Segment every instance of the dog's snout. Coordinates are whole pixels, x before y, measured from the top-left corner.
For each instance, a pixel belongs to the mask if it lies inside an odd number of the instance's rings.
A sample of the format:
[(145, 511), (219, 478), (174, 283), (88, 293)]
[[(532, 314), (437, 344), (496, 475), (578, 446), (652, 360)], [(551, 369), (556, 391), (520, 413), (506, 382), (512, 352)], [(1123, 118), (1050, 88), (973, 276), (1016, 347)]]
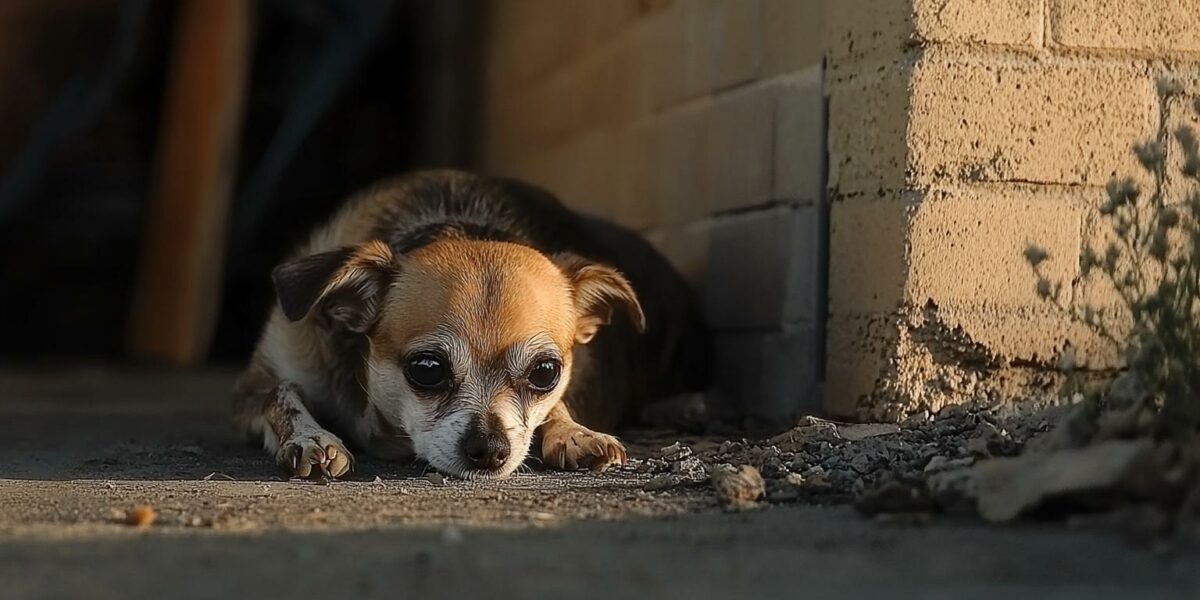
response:
[(461, 443), (462, 454), (469, 465), (473, 468), (483, 470), (496, 470), (503, 466), (509, 458), (510, 448), (507, 438), (502, 432), (490, 431), (480, 425), (472, 427)]

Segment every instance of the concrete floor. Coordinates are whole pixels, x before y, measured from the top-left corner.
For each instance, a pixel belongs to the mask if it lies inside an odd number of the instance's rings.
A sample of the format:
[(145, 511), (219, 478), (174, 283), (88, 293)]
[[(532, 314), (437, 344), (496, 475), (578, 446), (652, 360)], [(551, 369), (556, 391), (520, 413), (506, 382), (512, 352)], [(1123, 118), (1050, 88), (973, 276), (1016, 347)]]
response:
[[(434, 484), (409, 467), (363, 461), (353, 480), (326, 485), (284, 481), (260, 450), (245, 446), (226, 426), (223, 410), (232, 376), (218, 372), (195, 374), (75, 369), (0, 373), (0, 434), (5, 441), (0, 475), (0, 598), (215, 597), (247, 596), (322, 597), (572, 597), (902, 597), (1016, 597), (1028, 593), (1059, 598), (1200, 597), (1200, 554), (1179, 548), (1163, 551), (1132, 545), (1111, 534), (1071, 530), (1057, 524), (995, 528), (944, 518), (925, 525), (885, 524), (862, 518), (847, 508), (788, 506), (738, 514), (721, 513), (705, 486), (653, 493), (642, 491), (645, 475), (530, 473), (503, 482)], [(160, 513), (156, 526), (140, 530), (121, 523), (125, 509), (149, 503)]]

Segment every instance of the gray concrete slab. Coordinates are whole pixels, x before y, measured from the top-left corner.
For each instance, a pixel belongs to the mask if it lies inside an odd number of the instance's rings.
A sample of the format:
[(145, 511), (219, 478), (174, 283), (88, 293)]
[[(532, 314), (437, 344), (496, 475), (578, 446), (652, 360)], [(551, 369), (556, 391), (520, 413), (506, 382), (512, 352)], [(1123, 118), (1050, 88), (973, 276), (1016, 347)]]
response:
[[(646, 493), (646, 475), (528, 472), (504, 482), (434, 484), (410, 467), (363, 461), (353, 480), (325, 485), (283, 480), (260, 450), (244, 445), (224, 422), (230, 373), (172, 373), (74, 369), (0, 373), (0, 438), (5, 439), (0, 474), (0, 598), (402, 597), (629, 597), (670, 598), (773, 597), (1006, 598), (1030, 596), (1063, 598), (1200, 597), (1200, 555), (1181, 547), (1163, 551), (1132, 545), (1109, 533), (1072, 530), (1055, 523), (1002, 528), (946, 518), (926, 524), (881, 524), (843, 507), (789, 506), (738, 514), (721, 513), (705, 485)], [(142, 530), (122, 524), (125, 509), (147, 503), (159, 511), (156, 525)]]

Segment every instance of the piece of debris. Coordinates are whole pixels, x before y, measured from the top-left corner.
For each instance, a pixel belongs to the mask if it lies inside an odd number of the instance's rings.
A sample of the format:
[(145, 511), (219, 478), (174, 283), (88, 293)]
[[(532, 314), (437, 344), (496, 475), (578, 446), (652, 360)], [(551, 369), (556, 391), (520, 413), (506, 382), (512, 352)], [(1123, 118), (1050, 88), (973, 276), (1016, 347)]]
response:
[(685, 480), (693, 482), (701, 482), (707, 478), (707, 471), (703, 462), (698, 458), (693, 456), (672, 464), (671, 468), (671, 472), (676, 475)]
[(1148, 468), (1155, 447), (1150, 439), (1134, 440), (1110, 440), (1079, 448), (1040, 453), (1028, 453), (1015, 458), (994, 459), (980, 463), (974, 469), (974, 477), (977, 488), (979, 513), (985, 519), (995, 522), (1010, 521), (1050, 501), (1074, 499), (1079, 502), (1097, 502), (1106, 497), (1138, 497), (1144, 494), (1144, 482), (1138, 477), (1154, 470)]
[(215, 478), (224, 480), (229, 481), (235, 481), (234, 478), (226, 474), (218, 472), (212, 472), (202, 478), (205, 481), (210, 481)]
[(151, 526), (157, 518), (157, 514), (154, 508), (148, 505), (140, 505), (127, 510), (125, 516), (125, 521), (127, 525), (142, 528)]
[(798, 446), (816, 441), (833, 441), (841, 439), (837, 425), (833, 422), (809, 416), (802, 418), (799, 424), (792, 429), (769, 440), (770, 444), (792, 451)]
[(440, 473), (435, 471), (426, 475), (425, 477), (427, 481), (436, 486), (441, 486), (445, 485), (445, 477)]
[(788, 476), (791, 472), (779, 457), (771, 457), (764, 461), (761, 473), (766, 479), (780, 479)]
[(900, 432), (900, 425), (889, 423), (868, 423), (862, 424), (838, 425), (836, 431), (841, 438), (850, 441), (859, 441), (873, 437), (896, 434)]
[(661, 473), (670, 469), (670, 464), (661, 459), (655, 458), (650, 458), (640, 462), (637, 466), (637, 472), (642, 473)]
[(676, 442), (670, 446), (665, 447), (661, 449), (661, 453), (662, 459), (668, 462), (674, 462), (683, 460), (693, 455), (693, 451), (690, 447), (682, 445), (680, 442)]
[(678, 475), (666, 473), (656, 476), (644, 485), (643, 489), (647, 491), (661, 491), (673, 488), (682, 483), (682, 478)]
[(727, 508), (735, 510), (744, 510), (756, 506), (759, 499), (765, 496), (765, 482), (757, 469), (749, 465), (744, 465), (738, 469), (730, 467), (725, 467), (714, 469), (711, 480), (719, 498)]

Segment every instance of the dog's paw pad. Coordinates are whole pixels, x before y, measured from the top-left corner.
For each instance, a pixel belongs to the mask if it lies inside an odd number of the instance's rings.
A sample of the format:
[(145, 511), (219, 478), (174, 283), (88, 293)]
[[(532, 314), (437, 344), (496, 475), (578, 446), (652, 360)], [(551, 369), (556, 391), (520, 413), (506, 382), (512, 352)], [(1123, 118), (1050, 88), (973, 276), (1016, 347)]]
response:
[(612, 465), (626, 464), (627, 456), (624, 446), (613, 436), (592, 431), (580, 426), (571, 428), (555, 428), (545, 433), (543, 440), (543, 461), (547, 466), (563, 470), (576, 470), (582, 468), (601, 472)]
[(321, 432), (310, 435), (296, 435), (281, 444), (276, 456), (278, 462), (283, 469), (294, 477), (307, 478), (315, 478), (319, 477), (338, 478), (349, 472), (353, 466), (353, 457), (338, 438), (327, 432)]

